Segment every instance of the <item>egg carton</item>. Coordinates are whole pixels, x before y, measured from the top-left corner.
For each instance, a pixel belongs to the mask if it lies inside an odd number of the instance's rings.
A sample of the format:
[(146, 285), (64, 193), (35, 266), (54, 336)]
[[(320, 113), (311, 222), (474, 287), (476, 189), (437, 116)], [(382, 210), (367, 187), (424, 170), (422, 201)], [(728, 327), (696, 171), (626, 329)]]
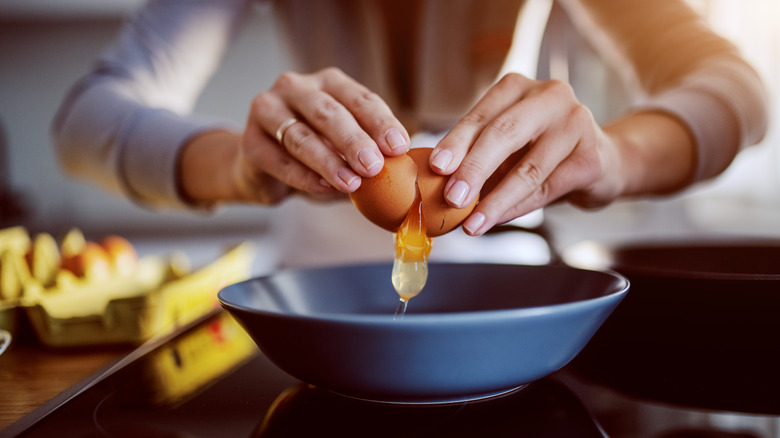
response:
[[(250, 275), (254, 252), (250, 243), (244, 242), (229, 249), (212, 262), (196, 270), (189, 270), (187, 258), (178, 253), (167, 257), (151, 256), (140, 258), (133, 269), (96, 277), (74, 275), (72, 271), (60, 269), (46, 283), (37, 278), (20, 254), (30, 254), (18, 250), (24, 246), (17, 228), (13, 252), (8, 247), (9, 239), (2, 239), (4, 230), (0, 230), (0, 254), (4, 255), (2, 269), (15, 268), (17, 281), (8, 280), (5, 290), (0, 295), (0, 323), (7, 325), (12, 332), (20, 325), (17, 321), (21, 313), (29, 320), (29, 324), (39, 341), (46, 346), (63, 347), (123, 344), (140, 344), (154, 337), (166, 334), (211, 312), (218, 306), (217, 293), (223, 286), (247, 279)], [(11, 253), (16, 254), (14, 263), (5, 263)]]

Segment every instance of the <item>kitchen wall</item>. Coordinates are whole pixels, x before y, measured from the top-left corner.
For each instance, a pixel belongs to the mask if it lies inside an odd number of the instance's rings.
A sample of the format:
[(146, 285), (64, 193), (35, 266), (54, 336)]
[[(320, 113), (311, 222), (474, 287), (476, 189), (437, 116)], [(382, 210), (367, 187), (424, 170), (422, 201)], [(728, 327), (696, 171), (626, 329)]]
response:
[[(40, 0), (7, 0), (0, 8), (0, 121), (5, 132), (6, 156), (0, 155), (0, 168), (8, 171), (12, 191), (27, 209), (27, 214), (17, 221), (33, 228), (53, 230), (76, 226), (87, 229), (119, 231), (148, 230), (168, 231), (236, 228), (261, 229), (273, 210), (255, 207), (229, 207), (205, 217), (181, 212), (151, 212), (94, 187), (64, 176), (55, 159), (49, 135), (50, 120), (70, 85), (87, 70), (91, 62), (113, 38), (119, 26), (121, 14), (136, 7), (142, 0), (104, 2), (97, 0), (70, 0), (59, 2)], [(584, 238), (632, 238), (687, 235), (692, 231), (780, 236), (780, 145), (777, 112), (769, 134), (763, 144), (745, 152), (722, 177), (673, 197), (635, 202), (621, 202), (597, 212), (584, 212), (563, 205), (545, 211), (564, 244)], [(198, 103), (196, 111), (224, 117), (242, 123), (251, 96), (267, 87), (290, 64), (269, 11), (262, 6), (257, 9), (224, 63)], [(780, 18), (780, 6), (774, 0), (749, 2), (755, 7), (738, 7), (747, 3), (712, 0), (695, 1), (721, 32), (735, 39), (766, 79), (773, 100), (780, 103), (780, 34), (774, 23)], [(609, 72), (586, 57), (573, 61), (573, 79), (590, 78), (592, 83), (578, 82), (580, 98), (597, 109), (596, 115), (609, 112), (599, 95), (614, 81)]]

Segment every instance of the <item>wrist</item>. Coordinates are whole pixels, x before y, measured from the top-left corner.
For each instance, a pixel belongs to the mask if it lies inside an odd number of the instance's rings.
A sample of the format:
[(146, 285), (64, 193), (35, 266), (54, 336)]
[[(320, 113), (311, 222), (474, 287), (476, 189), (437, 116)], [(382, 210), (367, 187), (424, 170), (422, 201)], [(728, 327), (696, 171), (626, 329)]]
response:
[(178, 173), (177, 178), (180, 196), (189, 203), (197, 205), (211, 205), (222, 202), (238, 200), (240, 196), (235, 188), (233, 170), (238, 157), (238, 148), (240, 136), (235, 133), (223, 130), (206, 132), (193, 137), (185, 144), (180, 153), (177, 169)]
[(671, 115), (661, 112), (641, 112), (629, 115), (614, 122), (604, 128), (604, 132), (614, 143), (618, 153), (620, 174), (623, 180), (622, 196), (629, 196), (672, 193), (689, 185), (695, 172), (696, 162), (695, 142), (686, 125)]

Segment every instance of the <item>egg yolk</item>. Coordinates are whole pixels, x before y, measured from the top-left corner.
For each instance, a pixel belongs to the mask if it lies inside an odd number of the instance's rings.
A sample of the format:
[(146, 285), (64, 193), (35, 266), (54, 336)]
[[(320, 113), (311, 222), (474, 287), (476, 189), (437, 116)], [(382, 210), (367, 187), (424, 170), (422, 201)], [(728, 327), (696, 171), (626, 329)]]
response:
[(432, 245), (432, 239), (427, 236), (426, 228), (422, 210), (421, 197), (418, 189), (415, 201), (404, 222), (395, 234), (395, 255), (392, 274), (392, 284), (403, 302), (407, 301), (420, 293), (426, 283), (428, 274), (427, 261)]

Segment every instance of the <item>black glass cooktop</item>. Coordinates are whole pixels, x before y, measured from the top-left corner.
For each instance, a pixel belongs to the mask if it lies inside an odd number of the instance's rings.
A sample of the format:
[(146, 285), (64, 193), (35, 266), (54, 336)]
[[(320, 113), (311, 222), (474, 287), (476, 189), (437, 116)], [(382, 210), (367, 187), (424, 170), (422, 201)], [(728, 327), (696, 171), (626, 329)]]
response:
[(195, 326), (165, 341), (142, 347), (119, 363), (12, 426), (0, 435), (34, 437), (296, 437), (323, 436), (356, 437), (640, 437), (742, 437), (777, 438), (780, 421), (776, 416), (712, 411), (638, 399), (589, 382), (567, 368), (510, 394), (486, 400), (440, 405), (389, 405), (351, 399), (309, 386), (285, 374), (267, 359), (228, 314), (219, 312)]

